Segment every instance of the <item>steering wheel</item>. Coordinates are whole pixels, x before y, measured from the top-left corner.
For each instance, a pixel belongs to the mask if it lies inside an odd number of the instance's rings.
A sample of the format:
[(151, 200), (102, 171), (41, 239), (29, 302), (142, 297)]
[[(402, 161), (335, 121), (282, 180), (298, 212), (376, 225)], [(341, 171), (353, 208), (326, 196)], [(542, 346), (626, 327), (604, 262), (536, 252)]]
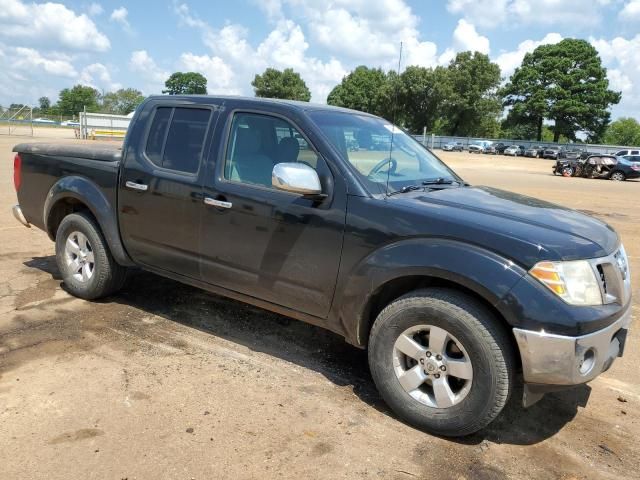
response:
[(398, 163), (393, 157), (389, 157), (382, 160), (375, 165), (371, 170), (367, 176), (370, 177), (380, 172), (385, 165), (389, 164), (388, 174), (391, 175), (395, 173), (398, 165)]

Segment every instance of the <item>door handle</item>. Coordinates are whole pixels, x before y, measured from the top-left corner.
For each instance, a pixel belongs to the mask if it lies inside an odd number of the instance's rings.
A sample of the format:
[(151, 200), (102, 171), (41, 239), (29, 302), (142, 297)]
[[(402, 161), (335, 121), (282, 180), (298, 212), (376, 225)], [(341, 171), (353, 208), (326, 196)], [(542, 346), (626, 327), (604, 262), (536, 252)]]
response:
[(125, 181), (125, 186), (130, 189), (141, 191), (147, 191), (148, 189), (148, 185), (134, 182), (132, 181)]
[(228, 209), (232, 207), (232, 203), (222, 200), (216, 199), (209, 197), (205, 197), (203, 202), (207, 205), (222, 208)]

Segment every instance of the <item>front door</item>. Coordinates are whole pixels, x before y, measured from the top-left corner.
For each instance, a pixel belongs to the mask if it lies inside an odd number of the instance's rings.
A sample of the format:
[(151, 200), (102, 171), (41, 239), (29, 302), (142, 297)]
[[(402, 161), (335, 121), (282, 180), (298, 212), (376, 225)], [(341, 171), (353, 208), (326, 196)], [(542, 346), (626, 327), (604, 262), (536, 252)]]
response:
[[(325, 317), (328, 313), (334, 293), (340, 259), (345, 218), (346, 193), (342, 182), (334, 182), (329, 167), (297, 127), (282, 117), (254, 112), (236, 112), (228, 119), (226, 150), (209, 182), (205, 182), (204, 190), (206, 206), (202, 219), (202, 277), (206, 282), (318, 317)], [(324, 187), (333, 184), (330, 197), (321, 202), (303, 198), (299, 195), (277, 190), (271, 186), (271, 173), (274, 165), (281, 162), (304, 162), (316, 169)]]

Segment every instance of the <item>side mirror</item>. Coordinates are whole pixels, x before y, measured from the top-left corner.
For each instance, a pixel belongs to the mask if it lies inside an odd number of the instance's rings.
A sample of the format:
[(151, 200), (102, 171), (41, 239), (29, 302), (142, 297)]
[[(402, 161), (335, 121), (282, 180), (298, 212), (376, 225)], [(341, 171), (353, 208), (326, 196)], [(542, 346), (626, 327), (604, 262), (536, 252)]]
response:
[(279, 163), (274, 166), (272, 173), (272, 186), (280, 190), (299, 194), (308, 197), (318, 199), (322, 197), (322, 189), (319, 178), (316, 171), (311, 167), (302, 163)]

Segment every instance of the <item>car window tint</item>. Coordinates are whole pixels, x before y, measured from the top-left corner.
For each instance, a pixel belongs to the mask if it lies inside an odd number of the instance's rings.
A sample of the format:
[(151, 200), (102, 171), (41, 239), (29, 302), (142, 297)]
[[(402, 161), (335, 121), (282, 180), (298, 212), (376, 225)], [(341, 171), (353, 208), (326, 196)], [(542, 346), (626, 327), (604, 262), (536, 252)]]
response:
[(166, 135), (166, 131), (171, 115), (173, 108), (161, 107), (156, 109), (150, 128), (145, 150), (148, 158), (155, 164), (162, 167), (162, 151)]
[(175, 108), (169, 129), (164, 150), (162, 166), (168, 169), (189, 173), (197, 173), (199, 166), (211, 113), (210, 109), (188, 108)]
[(319, 158), (315, 152), (297, 129), (291, 123), (279, 118), (260, 114), (236, 113), (233, 119), (226, 155), (224, 173), (225, 179), (272, 188), (272, 183), (271, 179), (273, 167), (279, 163), (304, 163), (315, 169), (319, 168)]

